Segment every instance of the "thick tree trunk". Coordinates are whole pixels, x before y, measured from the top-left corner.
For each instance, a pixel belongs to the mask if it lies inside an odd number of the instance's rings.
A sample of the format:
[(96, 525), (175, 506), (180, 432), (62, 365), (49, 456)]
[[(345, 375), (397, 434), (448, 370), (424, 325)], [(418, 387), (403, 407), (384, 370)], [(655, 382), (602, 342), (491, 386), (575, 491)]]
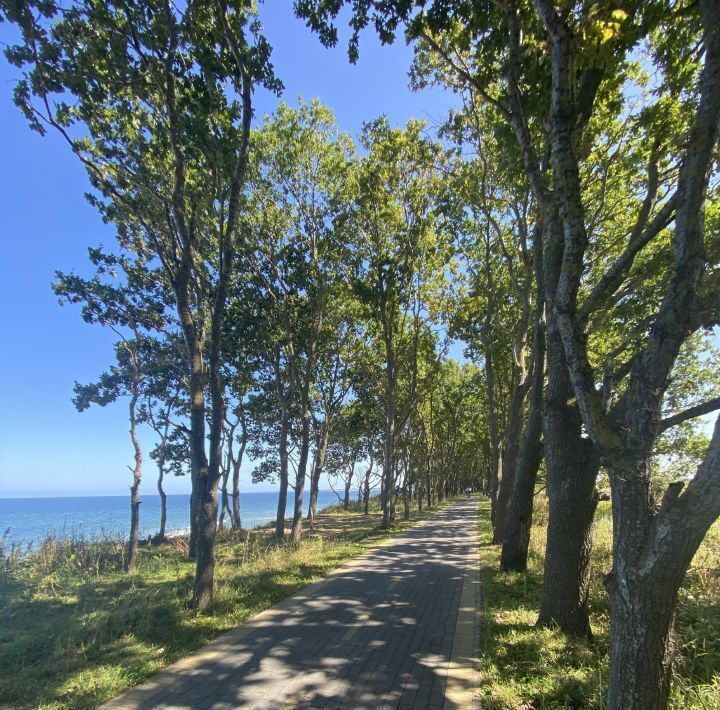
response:
[[(213, 603), (214, 589), (215, 547), (218, 519), (218, 488), (222, 473), (222, 435), (226, 410), (219, 370), (220, 364), (220, 322), (214, 319), (222, 319), (222, 313), (217, 310), (221, 307), (216, 302), (210, 351), (210, 392), (211, 398), (209, 443), (210, 457), (204, 472), (197, 480), (197, 520), (196, 565), (192, 607), (201, 613), (210, 611)], [(224, 296), (222, 302), (224, 308)]]
[[(658, 511), (653, 501), (648, 464), (652, 448), (646, 442), (645, 455), (634, 462), (627, 455), (621, 465), (611, 465), (609, 469), (613, 504), (613, 570), (605, 579), (611, 601), (611, 633), (609, 682), (607, 710), (661, 710), (666, 707), (669, 691), (671, 662), (673, 654), (672, 629), (678, 598), (678, 592), (688, 568), (707, 531), (720, 515), (720, 419), (718, 417), (709, 447), (695, 476), (689, 483), (677, 482), (669, 485)], [(630, 411), (629, 420), (639, 414)]]
[(204, 370), (201, 353), (201, 345), (196, 343), (192, 359), (190, 386), (190, 396), (191, 408), (190, 417), (191, 423), (189, 436), (191, 455), (190, 535), (188, 553), (189, 559), (196, 560), (197, 541), (200, 533), (201, 481), (207, 474), (208, 462), (205, 447), (205, 409)]
[(533, 512), (535, 483), (542, 455), (542, 448), (540, 440), (541, 430), (541, 403), (531, 405), (527, 421), (520, 453), (517, 460), (516, 471), (510, 508), (507, 521), (506, 533), (501, 555), (501, 570), (506, 571), (516, 571), (521, 572), (526, 571)]
[(211, 403), (210, 411), (209, 444), (210, 456), (204, 475), (200, 475), (197, 482), (197, 521), (198, 529), (196, 545), (196, 565), (192, 607), (199, 612), (208, 612), (212, 607), (214, 591), (215, 547), (218, 517), (218, 486), (222, 473), (222, 435), (226, 410), (220, 373), (220, 325), (225, 301), (221, 290), (217, 296), (222, 305), (216, 301), (215, 312), (213, 318), (209, 360), (210, 399)]
[(523, 411), (526, 397), (527, 386), (523, 383), (519, 383), (514, 389), (504, 443), (502, 461), (502, 473), (497, 491), (495, 522), (493, 533), (493, 543), (498, 544), (504, 542), (506, 529), (508, 512), (516, 473), (516, 466), (522, 428)]
[(668, 702), (673, 651), (672, 640), (672, 629), (677, 599), (677, 588), (673, 589), (666, 586), (656, 589), (647, 586), (647, 581), (636, 578), (635, 583), (622, 593), (617, 589), (611, 588), (610, 594), (612, 607), (610, 645), (611, 660), (607, 706), (608, 710), (664, 710)]
[(214, 482), (206, 475), (202, 482), (204, 486), (200, 491), (200, 497), (198, 511), (198, 532), (196, 552), (197, 556), (195, 584), (193, 598), (193, 607), (199, 611), (204, 612), (210, 609), (213, 601), (215, 558), (215, 541), (217, 529), (218, 510), (217, 491), (217, 481)]
[(543, 428), (549, 512), (542, 598), (538, 624), (557, 627), (568, 635), (591, 637), (589, 620), (588, 599), (590, 574), (591, 528), (597, 503), (595, 485), (599, 469), (599, 458), (593, 444), (582, 436), (582, 422), (577, 408), (567, 405), (573, 395), (559, 335), (548, 325), (548, 391), (543, 420)]

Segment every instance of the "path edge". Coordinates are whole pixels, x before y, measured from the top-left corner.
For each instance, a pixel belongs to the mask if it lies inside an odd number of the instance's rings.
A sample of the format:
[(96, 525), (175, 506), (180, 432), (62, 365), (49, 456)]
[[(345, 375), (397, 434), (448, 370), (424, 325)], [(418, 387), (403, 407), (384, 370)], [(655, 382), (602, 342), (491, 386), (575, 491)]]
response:
[(476, 516), (472, 523), (473, 532), (467, 554), (461, 594), (448, 669), (448, 673), (443, 710), (480, 710), (480, 676), (479, 672), (481, 621), (481, 599), (480, 572), (481, 564), (479, 538), (479, 530), (480, 496), (474, 497), (476, 504)]

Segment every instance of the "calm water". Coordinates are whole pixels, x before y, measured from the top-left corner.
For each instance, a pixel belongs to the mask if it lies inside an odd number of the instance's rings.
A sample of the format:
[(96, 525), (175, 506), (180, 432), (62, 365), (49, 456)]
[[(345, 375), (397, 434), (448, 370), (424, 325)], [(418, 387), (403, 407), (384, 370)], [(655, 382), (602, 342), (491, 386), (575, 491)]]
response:
[[(21, 498), (0, 498), (0, 537), (9, 529), (6, 541), (10, 538), (16, 543), (25, 544), (39, 541), (50, 535), (62, 537), (81, 536), (88, 538), (104, 535), (116, 537), (126, 535), (129, 527), (129, 496), (98, 496), (94, 497)], [(276, 518), (277, 492), (240, 492), (241, 523), (245, 529), (268, 523)], [(187, 495), (167, 495), (167, 532), (188, 530), (189, 526), (189, 500)], [(141, 507), (141, 530), (144, 537), (156, 533), (159, 526), (160, 510), (160, 498), (156, 495), (144, 495)], [(339, 500), (332, 491), (320, 491), (318, 499), (319, 508), (335, 503)], [(288, 516), (292, 516), (294, 496), (291, 490), (288, 496)], [(309, 497), (306, 491), (303, 509), (307, 509)]]

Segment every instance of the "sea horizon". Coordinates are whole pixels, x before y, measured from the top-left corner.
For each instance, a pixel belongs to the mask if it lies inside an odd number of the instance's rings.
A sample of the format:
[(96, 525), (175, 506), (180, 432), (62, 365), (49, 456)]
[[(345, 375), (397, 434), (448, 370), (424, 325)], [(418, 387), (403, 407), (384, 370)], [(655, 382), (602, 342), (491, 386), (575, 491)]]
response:
[[(19, 497), (0, 498), (0, 540), (4, 541), (4, 546), (12, 545), (25, 547), (35, 545), (50, 537), (61, 539), (81, 538), (92, 539), (103, 537), (126, 537), (129, 531), (130, 508), (128, 495), (77, 495), (73, 496)], [(271, 491), (240, 492), (240, 511), (242, 528), (249, 529), (262, 526), (276, 519), (278, 493)], [(167, 515), (166, 534), (184, 534), (189, 528), (189, 493), (184, 493), (167, 494)], [(142, 495), (140, 518), (141, 538), (151, 537), (158, 532), (160, 519), (160, 496), (156, 493)], [(318, 509), (338, 502), (338, 496), (330, 489), (322, 489), (318, 495)], [(294, 493), (291, 489), (288, 493), (286, 514), (291, 516), (294, 504)], [(309, 492), (305, 490), (302, 507), (306, 511), (309, 504)], [(351, 499), (357, 498), (357, 491), (353, 491)]]

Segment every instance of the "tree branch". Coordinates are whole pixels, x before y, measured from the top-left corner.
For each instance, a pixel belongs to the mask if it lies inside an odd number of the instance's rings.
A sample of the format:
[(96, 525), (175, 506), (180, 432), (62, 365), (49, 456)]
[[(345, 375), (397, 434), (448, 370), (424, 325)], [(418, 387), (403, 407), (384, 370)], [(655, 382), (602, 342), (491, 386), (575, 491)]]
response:
[(720, 409), (720, 397), (716, 397), (703, 403), (695, 405), (683, 411), (662, 420), (659, 424), (659, 434), (683, 422), (709, 413)]

